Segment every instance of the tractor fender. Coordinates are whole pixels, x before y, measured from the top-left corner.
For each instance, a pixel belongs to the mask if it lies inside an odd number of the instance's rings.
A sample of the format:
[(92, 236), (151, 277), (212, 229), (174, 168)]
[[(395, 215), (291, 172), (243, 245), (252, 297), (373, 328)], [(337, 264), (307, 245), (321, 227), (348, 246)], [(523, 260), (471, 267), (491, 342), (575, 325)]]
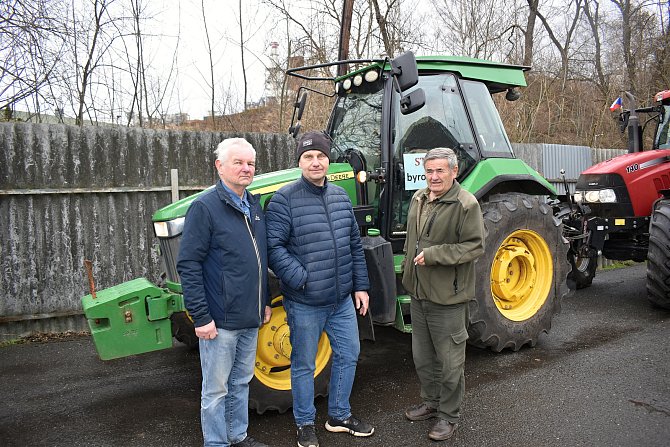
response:
[(555, 196), (555, 192), (542, 183), (535, 177), (529, 174), (504, 174), (493, 177), (478, 190), (474, 194), (476, 198), (480, 201), (494, 194), (503, 194), (513, 192), (522, 192), (529, 195)]

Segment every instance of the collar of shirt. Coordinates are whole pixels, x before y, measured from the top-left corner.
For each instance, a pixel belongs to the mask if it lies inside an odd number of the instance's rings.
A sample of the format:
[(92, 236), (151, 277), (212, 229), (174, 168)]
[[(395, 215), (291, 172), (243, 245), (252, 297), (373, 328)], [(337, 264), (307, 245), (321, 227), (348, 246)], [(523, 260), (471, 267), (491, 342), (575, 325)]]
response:
[(228, 194), (232, 200), (235, 205), (242, 210), (247, 217), (250, 217), (250, 206), (248, 202), (248, 193), (245, 188), (242, 198), (241, 198), (221, 180), (219, 180), (224, 189)]
[(432, 199), (430, 197), (431, 192), (429, 188), (426, 188), (423, 192), (421, 196), (421, 199), (427, 203), (439, 200), (441, 197), (445, 195), (448, 191), (446, 191)]

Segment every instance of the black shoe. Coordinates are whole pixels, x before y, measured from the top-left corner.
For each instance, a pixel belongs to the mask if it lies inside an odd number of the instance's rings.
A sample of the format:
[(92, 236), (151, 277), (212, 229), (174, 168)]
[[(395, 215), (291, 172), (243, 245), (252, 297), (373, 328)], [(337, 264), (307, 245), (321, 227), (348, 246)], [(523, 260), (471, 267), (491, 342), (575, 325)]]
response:
[(427, 436), (432, 440), (437, 441), (443, 441), (448, 439), (452, 437), (456, 431), (458, 427), (458, 423), (452, 423), (444, 419), (440, 418), (436, 424), (433, 427)]
[(243, 441), (236, 443), (232, 444), (231, 447), (269, 447), (269, 446), (261, 442), (257, 441), (248, 435)]
[(371, 425), (359, 420), (352, 415), (345, 420), (340, 420), (330, 417), (328, 419), (325, 425), (326, 429), (331, 432), (345, 432), (358, 437), (365, 437), (370, 436), (374, 433), (374, 429)]
[(437, 408), (431, 407), (428, 403), (424, 402), (420, 404), (409, 408), (405, 412), (406, 418), (412, 421), (420, 421), (430, 419), (438, 416)]
[(315, 425), (309, 424), (298, 427), (297, 432), (297, 443), (298, 447), (319, 447), (319, 443), (317, 438)]

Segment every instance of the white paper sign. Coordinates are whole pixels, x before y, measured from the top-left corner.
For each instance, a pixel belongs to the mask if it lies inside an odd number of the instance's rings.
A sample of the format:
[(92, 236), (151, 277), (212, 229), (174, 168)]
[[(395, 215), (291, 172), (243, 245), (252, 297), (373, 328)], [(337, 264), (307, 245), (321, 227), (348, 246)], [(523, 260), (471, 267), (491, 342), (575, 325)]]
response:
[(424, 168), (423, 165), (423, 159), (426, 154), (424, 153), (411, 153), (409, 154), (403, 154), (404, 167), (405, 181), (404, 179), (405, 186), (405, 190), (409, 191), (424, 188), (427, 186)]

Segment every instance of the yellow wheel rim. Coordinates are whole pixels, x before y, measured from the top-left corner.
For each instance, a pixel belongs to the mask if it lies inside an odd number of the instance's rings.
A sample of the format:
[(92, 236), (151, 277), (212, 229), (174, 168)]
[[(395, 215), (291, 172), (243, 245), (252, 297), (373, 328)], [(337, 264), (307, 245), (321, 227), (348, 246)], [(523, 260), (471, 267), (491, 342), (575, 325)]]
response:
[[(281, 303), (283, 297), (279, 296), (272, 301), (272, 315), (269, 323), (265, 324), (260, 328), (258, 338), (255, 368), (255, 377), (267, 387), (279, 390), (291, 390), (290, 369), (290, 355), (292, 349), (289, 336), (290, 332), (285, 311)], [(332, 352), (327, 336), (323, 332), (319, 341), (316, 359), (315, 377), (319, 375), (329, 362)]]
[(494, 301), (501, 314), (512, 321), (524, 321), (534, 316), (547, 300), (552, 285), (553, 273), (553, 260), (551, 252), (543, 237), (539, 234), (530, 230), (517, 230), (507, 237), (500, 246), (497, 251), (491, 267), (491, 290)]

